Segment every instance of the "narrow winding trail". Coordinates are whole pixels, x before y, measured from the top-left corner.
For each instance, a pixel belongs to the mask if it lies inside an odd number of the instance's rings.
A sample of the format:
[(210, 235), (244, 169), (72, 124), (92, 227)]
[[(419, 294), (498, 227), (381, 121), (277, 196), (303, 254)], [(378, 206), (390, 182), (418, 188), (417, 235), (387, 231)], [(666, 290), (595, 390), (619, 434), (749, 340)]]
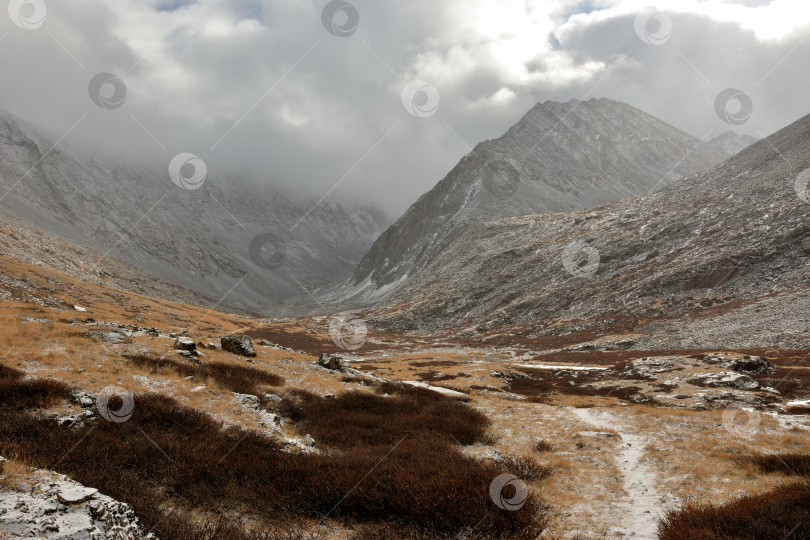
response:
[(615, 457), (617, 467), (621, 472), (624, 490), (627, 494), (622, 500), (615, 502), (615, 510), (619, 515), (621, 526), (613, 531), (628, 538), (656, 540), (657, 534), (658, 518), (663, 512), (662, 496), (655, 486), (657, 473), (654, 468), (644, 461), (646, 441), (644, 436), (630, 431), (622, 424), (619, 416), (610, 412), (591, 409), (573, 409), (573, 413), (582, 421), (600, 429), (617, 431), (621, 439), (620, 451)]

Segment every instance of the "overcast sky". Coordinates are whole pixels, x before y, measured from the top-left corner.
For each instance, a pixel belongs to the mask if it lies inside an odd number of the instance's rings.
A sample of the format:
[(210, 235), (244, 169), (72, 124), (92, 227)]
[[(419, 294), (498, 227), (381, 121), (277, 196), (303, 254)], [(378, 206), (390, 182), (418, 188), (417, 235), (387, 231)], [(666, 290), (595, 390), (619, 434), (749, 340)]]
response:
[[(394, 217), (437, 182), (479, 141), (498, 137), (538, 101), (607, 97), (632, 104), (698, 137), (713, 137), (728, 129), (763, 137), (810, 112), (810, 4), (805, 0), (545, 0), (353, 0), (339, 3), (317, 0), (11, 0), (7, 17), (0, 13), (0, 108), (45, 126), (72, 144), (91, 144), (165, 169), (174, 155), (185, 151), (201, 157), (213, 173), (208, 181), (223, 181), (231, 173), (251, 174), (272, 185), (307, 190), (316, 197), (383, 206)], [(728, 114), (742, 118), (734, 126), (720, 119), (715, 106), (717, 96), (729, 87), (749, 95), (753, 112), (737, 111), (742, 101), (731, 101)], [(95, 79), (102, 108), (90, 98), (91, 82), (100, 72), (116, 75), (127, 89)]]

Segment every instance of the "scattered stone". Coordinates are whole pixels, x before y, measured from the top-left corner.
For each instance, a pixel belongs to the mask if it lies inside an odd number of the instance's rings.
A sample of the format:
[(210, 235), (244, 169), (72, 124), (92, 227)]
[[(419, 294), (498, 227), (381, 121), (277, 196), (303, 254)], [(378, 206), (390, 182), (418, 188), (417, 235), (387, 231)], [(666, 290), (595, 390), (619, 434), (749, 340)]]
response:
[(680, 357), (647, 357), (633, 360), (622, 372), (622, 376), (633, 377), (648, 377), (655, 378), (654, 374), (662, 373), (672, 371), (676, 368), (676, 363), (681, 361)]
[(636, 340), (632, 338), (625, 338), (614, 343), (613, 345), (616, 349), (621, 350), (625, 350), (629, 349), (637, 344)]
[(258, 396), (246, 394), (242, 394), (235, 392), (233, 392), (234, 397), (240, 402), (244, 405), (254, 409), (258, 409), (260, 405), (260, 400)]
[(62, 426), (78, 428), (82, 427), (84, 425), (84, 421), (95, 418), (95, 413), (90, 409), (86, 409), (77, 413), (60, 417), (56, 419), (58, 425)]
[(97, 331), (92, 331), (86, 334), (86, 338), (87, 337), (95, 338), (108, 343), (113, 344), (120, 344), (126, 342), (126, 337), (121, 333), (113, 331), (107, 331), (95, 330)]
[(552, 373), (554, 377), (559, 378), (574, 378), (578, 377), (577, 371), (570, 370), (564, 369), (566, 370), (557, 370)]
[(63, 488), (57, 493), (57, 497), (60, 502), (67, 505), (81, 504), (87, 501), (93, 497), (98, 493), (98, 489), (74, 486), (73, 486), (71, 487)]
[(85, 312), (87, 311), (86, 308), (76, 305), (74, 305), (73, 308), (75, 311), (80, 312)]
[(325, 400), (326, 399), (333, 399), (335, 398), (335, 394), (331, 393), (328, 393), (324, 395)]
[(265, 339), (261, 339), (257, 341), (257, 344), (261, 346), (272, 346), (272, 343)]
[(187, 337), (178, 337), (175, 341), (173, 346), (175, 350), (188, 351), (192, 352), (196, 352), (197, 346), (195, 342), (191, 339)]
[(719, 372), (717, 373), (700, 374), (692, 377), (686, 382), (700, 386), (726, 387), (744, 390), (756, 390), (760, 384), (748, 375), (731, 372)]
[(221, 343), (222, 349), (242, 356), (251, 357), (256, 357), (256, 352), (252, 341), (249, 336), (242, 334), (236, 334), (238, 335), (225, 336), (221, 338)]
[(318, 365), (325, 368), (332, 370), (342, 370), (344, 366), (344, 361), (342, 357), (337, 355), (333, 355), (326, 353), (322, 353), (318, 359)]
[(600, 350), (601, 347), (591, 343), (580, 344), (575, 346), (562, 349), (563, 352), (588, 352)]
[(306, 434), (304, 437), (304, 444), (309, 447), (314, 447), (315, 443), (314, 439), (310, 434)]
[(282, 398), (275, 394), (269, 393), (265, 393), (263, 396), (265, 400), (273, 402), (281, 402)]
[(96, 397), (95, 394), (86, 391), (80, 390), (76, 390), (72, 395), (74, 404), (75, 403), (84, 409), (91, 408), (95, 406), (95, 401)]

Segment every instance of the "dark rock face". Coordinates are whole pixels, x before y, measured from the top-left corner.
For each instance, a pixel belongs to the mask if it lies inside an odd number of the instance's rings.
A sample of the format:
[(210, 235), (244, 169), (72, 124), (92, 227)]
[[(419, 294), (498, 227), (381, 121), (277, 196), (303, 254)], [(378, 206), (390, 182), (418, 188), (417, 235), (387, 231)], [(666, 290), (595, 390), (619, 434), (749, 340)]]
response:
[(751, 374), (763, 374), (776, 371), (777, 370), (767, 359), (756, 356), (745, 356), (745, 357), (737, 359), (728, 364), (728, 368), (738, 373)]
[(344, 363), (343, 358), (337, 355), (333, 355), (326, 353), (320, 355), (318, 361), (318, 365), (325, 368), (332, 370), (340, 370), (344, 367)]
[(451, 247), (465, 225), (514, 216), (569, 211), (594, 207), (611, 201), (641, 196), (664, 187), (674, 181), (717, 165), (730, 155), (723, 150), (699, 140), (629, 105), (606, 99), (593, 99), (588, 101), (552, 102), (539, 103), (500, 138), (478, 144), (446, 177), (408, 209), (406, 213), (382, 234), (355, 270), (352, 281), (370, 290), (398, 283), (406, 276), (410, 279), (433, 260), (441, 259), (445, 250)]
[[(619, 201), (586, 211), (525, 216), (467, 224), (435, 259), (386, 299), (366, 321), (373, 326), (394, 331), (423, 330), (530, 324), (540, 329), (529, 337), (551, 335), (554, 320), (619, 321), (630, 315), (641, 324), (667, 316), (705, 311), (706, 316), (667, 324), (669, 348), (688, 347), (699, 339), (709, 347), (749, 348), (775, 345), (796, 348), (806, 347), (806, 323), (800, 321), (810, 302), (810, 277), (807, 252), (801, 244), (810, 234), (808, 219), (810, 192), (802, 181), (810, 167), (810, 115), (740, 152), (717, 167), (674, 183), (646, 197)], [(574, 246), (591, 261), (589, 249), (597, 250), (593, 272), (581, 271), (576, 252), (567, 266), (565, 258), (568, 247)]]
[(256, 352), (251, 339), (248, 335), (240, 334), (236, 335), (226, 336), (221, 338), (221, 343), (222, 349), (242, 356), (251, 357), (256, 357)]

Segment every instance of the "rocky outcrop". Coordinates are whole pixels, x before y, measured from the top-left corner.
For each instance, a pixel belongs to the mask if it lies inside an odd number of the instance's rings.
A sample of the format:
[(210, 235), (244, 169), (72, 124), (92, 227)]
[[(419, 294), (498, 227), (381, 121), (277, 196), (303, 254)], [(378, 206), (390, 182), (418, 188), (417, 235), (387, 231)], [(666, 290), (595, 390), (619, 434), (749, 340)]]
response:
[(60, 540), (158, 540), (155, 536), (142, 528), (136, 515), (129, 505), (122, 503), (60, 475), (44, 471), (32, 471), (30, 477), (25, 480), (27, 488), (19, 491), (9, 487), (0, 487), (0, 537), (3, 532), (9, 534), (11, 538), (38, 537)]
[(732, 388), (742, 390), (755, 390), (760, 387), (759, 383), (751, 377), (747, 375), (731, 372), (720, 372), (716, 373), (697, 374), (686, 381), (698, 386), (723, 387)]
[(225, 336), (221, 338), (221, 345), (223, 350), (247, 357), (254, 357), (257, 355), (251, 339), (249, 336), (242, 334), (236, 334), (238, 335)]
[(318, 359), (318, 365), (327, 369), (334, 370), (342, 370), (344, 367), (344, 361), (342, 357), (337, 355), (334, 355), (326, 353), (322, 353)]
[(713, 365), (739, 373), (751, 375), (757, 374), (759, 375), (769, 373), (776, 372), (777, 368), (772, 365), (768, 360), (762, 357), (748, 355), (741, 357), (732, 356), (727, 354), (711, 354), (703, 357), (702, 362), (709, 365)]
[(176, 337), (173, 348), (176, 350), (194, 352), (197, 350), (197, 346), (193, 339), (186, 337)]

